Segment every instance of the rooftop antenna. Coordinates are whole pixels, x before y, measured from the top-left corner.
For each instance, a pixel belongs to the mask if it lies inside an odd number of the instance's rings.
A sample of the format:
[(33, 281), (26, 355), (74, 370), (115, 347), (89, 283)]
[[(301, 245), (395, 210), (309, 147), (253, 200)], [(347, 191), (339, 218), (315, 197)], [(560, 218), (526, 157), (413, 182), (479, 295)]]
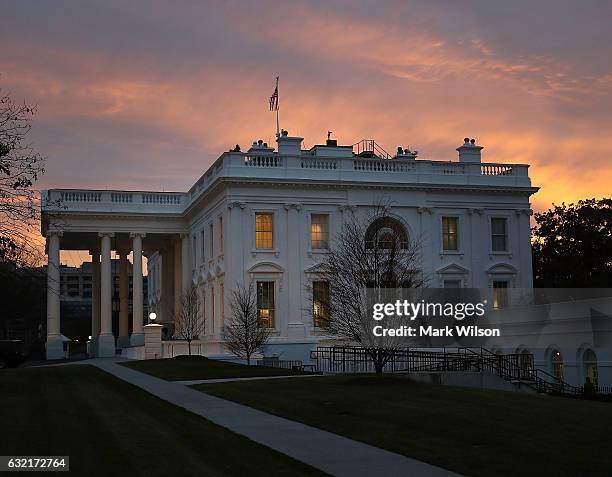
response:
[(275, 89), (271, 97), (269, 102), (270, 106), (270, 111), (276, 111), (276, 132), (277, 130), (276, 136), (278, 137), (280, 136), (279, 119), (279, 91), (278, 93), (279, 75), (276, 78), (276, 84)]
[(327, 134), (327, 139), (329, 140), (331, 136), (332, 132), (333, 131), (328, 131)]

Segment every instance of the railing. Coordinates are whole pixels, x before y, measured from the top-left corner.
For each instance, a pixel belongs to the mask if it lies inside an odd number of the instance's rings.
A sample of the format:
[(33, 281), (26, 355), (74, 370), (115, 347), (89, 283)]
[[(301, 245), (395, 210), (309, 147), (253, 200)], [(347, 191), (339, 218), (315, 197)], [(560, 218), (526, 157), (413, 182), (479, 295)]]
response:
[(357, 155), (365, 153), (370, 153), (373, 155), (385, 160), (392, 159), (392, 156), (380, 146), (373, 140), (369, 139), (364, 139), (352, 145), (353, 149), (355, 150)]
[(142, 204), (152, 204), (163, 205), (167, 204), (172, 205), (180, 205), (182, 202), (182, 196), (177, 194), (161, 193), (142, 193)]
[(416, 163), (413, 161), (402, 161), (396, 160), (388, 161), (361, 159), (353, 159), (353, 169), (357, 171), (380, 172), (414, 172), (416, 169)]
[(263, 358), (265, 359), (257, 360), (256, 364), (259, 366), (264, 366), (283, 369), (289, 369), (294, 370), (299, 369), (299, 370), (303, 369), (303, 365), (302, 361), (298, 360), (289, 360), (269, 359)]
[(483, 163), (481, 166), (481, 174), (489, 176), (498, 176), (502, 175), (506, 176), (514, 174), (514, 170), (512, 165), (498, 164), (487, 163)]
[(89, 191), (62, 191), (60, 194), (60, 200), (64, 202), (101, 202), (101, 192)]
[(315, 158), (302, 158), (301, 161), (301, 168), (306, 169), (322, 169), (333, 170), (337, 169), (337, 160), (333, 159)]
[(272, 155), (248, 155), (244, 157), (244, 162), (245, 166), (256, 167), (281, 167), (282, 163), (282, 156)]
[[(445, 372), (489, 372), (513, 384), (527, 386), (538, 392), (573, 397), (585, 396), (583, 387), (571, 385), (543, 370), (534, 368), (533, 355), (521, 354), (496, 354), (485, 348), (455, 348), (438, 351), (426, 351), (405, 348), (388, 351), (388, 359), (383, 368), (383, 372), (424, 372), (428, 373)], [(359, 347), (333, 346), (331, 347), (318, 347), (316, 351), (311, 351), (311, 359), (315, 360), (317, 371), (327, 373), (371, 373), (375, 371), (373, 359), (367, 349)], [(612, 392), (612, 388), (596, 386), (595, 393), (601, 395)]]

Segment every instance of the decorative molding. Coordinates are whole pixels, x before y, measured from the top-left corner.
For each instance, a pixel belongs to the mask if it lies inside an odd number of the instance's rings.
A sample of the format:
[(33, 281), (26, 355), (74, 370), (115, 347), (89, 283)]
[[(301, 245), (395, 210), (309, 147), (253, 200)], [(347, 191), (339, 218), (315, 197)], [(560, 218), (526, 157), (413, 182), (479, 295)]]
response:
[(419, 207), (418, 206), (417, 211), (420, 214), (427, 213), (430, 215), (434, 214), (433, 213), (433, 211), (431, 207)]
[(236, 207), (239, 207), (240, 209), (244, 209), (247, 207), (247, 203), (246, 202), (238, 201), (233, 201), (228, 204), (228, 209), (230, 209), (230, 210)]
[(64, 233), (64, 231), (54, 230), (48, 230), (45, 234), (46, 237), (48, 238), (53, 235), (55, 236), (62, 237)]
[(477, 214), (481, 216), (484, 214), (484, 208), (469, 208), (468, 207), (467, 212), (470, 215)]
[(338, 206), (338, 210), (342, 213), (346, 212), (344, 211), (349, 211), (354, 213), (357, 209), (357, 207), (356, 205), (348, 204), (343, 204), (345, 205), (340, 205)]
[(303, 205), (300, 203), (285, 203), (284, 206), (285, 210), (290, 211), (288, 210), (294, 209), (298, 211), (299, 211), (302, 209)]
[(110, 238), (114, 238), (115, 236), (115, 232), (98, 232), (98, 237), (103, 238), (101, 237), (107, 236)]
[(129, 236), (131, 237), (129, 238), (135, 238), (137, 236), (141, 236), (139, 237), (144, 238), (146, 237), (146, 233), (142, 232), (130, 232)]

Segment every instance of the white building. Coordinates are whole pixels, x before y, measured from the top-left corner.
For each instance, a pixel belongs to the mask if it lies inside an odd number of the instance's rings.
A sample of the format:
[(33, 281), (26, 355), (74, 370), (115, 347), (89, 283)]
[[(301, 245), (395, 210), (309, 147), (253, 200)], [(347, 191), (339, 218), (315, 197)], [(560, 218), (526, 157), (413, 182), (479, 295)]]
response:
[[(267, 354), (304, 361), (325, 333), (314, 325), (309, 311), (308, 282), (313, 280), (313, 267), (349, 214), (367, 214), (382, 201), (388, 205), (388, 219), (403, 228), (408, 237), (420, 239), (423, 269), (431, 287), (532, 287), (529, 196), (539, 190), (531, 184), (526, 164), (482, 163), (480, 146), (467, 140), (458, 149), (459, 159), (440, 161), (417, 159), (416, 153), (401, 148), (393, 158), (371, 141), (363, 141), (353, 146), (337, 146), (335, 139), (303, 151), (301, 138), (281, 133), (276, 151), (259, 140), (247, 152), (233, 151), (223, 153), (187, 192), (147, 192), (137, 191), (54, 189), (43, 192), (42, 233), (47, 237), (49, 272), (47, 357), (59, 357), (60, 318), (57, 270), (60, 249), (90, 250), (94, 267), (92, 330), (99, 356), (114, 356), (117, 336), (113, 335), (111, 320), (111, 250), (147, 257), (149, 308), (157, 313), (159, 322), (166, 325), (171, 334), (171, 317), (188, 283), (197, 284), (203, 297), (206, 334), (201, 340), (205, 355), (226, 354), (221, 339), (223, 323), (229, 312), (229, 296), (236, 283), (256, 282), (261, 317), (274, 331)], [(131, 344), (142, 344), (143, 307), (138, 297), (134, 299)], [(136, 259), (133, 270), (133, 294), (142, 297), (141, 260)]]

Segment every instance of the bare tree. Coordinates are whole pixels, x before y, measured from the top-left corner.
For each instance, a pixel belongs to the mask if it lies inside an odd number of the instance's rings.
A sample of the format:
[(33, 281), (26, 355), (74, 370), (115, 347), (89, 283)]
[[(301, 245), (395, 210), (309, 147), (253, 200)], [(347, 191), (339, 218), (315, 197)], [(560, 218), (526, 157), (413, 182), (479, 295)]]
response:
[(31, 126), (31, 120), (37, 109), (24, 103), (17, 103), (7, 94), (0, 94), (0, 260), (4, 261), (8, 260), (20, 265), (36, 262), (40, 254), (40, 247), (33, 239), (39, 224), (39, 196), (33, 185), (44, 172), (44, 158), (32, 149), (31, 145), (26, 142)]
[(422, 287), (425, 281), (419, 261), (419, 243), (410, 238), (400, 221), (389, 216), (387, 206), (379, 205), (369, 217), (360, 220), (354, 213), (344, 224), (341, 230), (332, 241), (329, 253), (324, 255), (315, 268), (317, 280), (327, 284), (324, 288), (327, 297), (314, 297), (310, 310), (319, 327), (324, 328), (329, 335), (351, 345), (363, 347), (373, 363), (377, 374), (381, 375), (386, 364), (400, 348), (406, 347), (406, 339), (393, 337), (375, 337), (373, 333), (373, 303), (389, 303), (399, 298), (404, 290)]
[(192, 284), (181, 297), (181, 306), (178, 313), (174, 316), (175, 329), (174, 336), (187, 341), (188, 347), (188, 353), (191, 357), (191, 342), (205, 332), (205, 318), (200, 316), (201, 307), (197, 287)]
[(223, 335), (226, 348), (233, 354), (241, 359), (245, 359), (249, 365), (254, 354), (263, 350), (268, 342), (270, 334), (268, 330), (258, 318), (257, 299), (253, 283), (247, 287), (238, 283), (232, 292), (232, 296), (230, 305), (232, 313), (229, 322), (224, 326)]

